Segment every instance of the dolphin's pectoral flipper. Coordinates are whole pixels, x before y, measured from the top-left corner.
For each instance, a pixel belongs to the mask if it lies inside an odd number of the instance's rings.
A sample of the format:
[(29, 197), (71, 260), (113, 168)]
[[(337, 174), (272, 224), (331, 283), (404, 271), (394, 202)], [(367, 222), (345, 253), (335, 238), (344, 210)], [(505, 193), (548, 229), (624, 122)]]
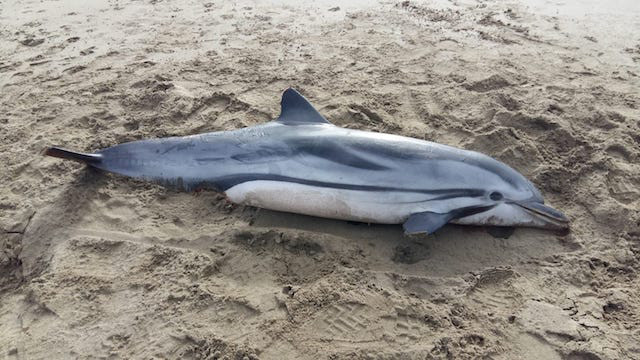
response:
[(432, 212), (421, 212), (412, 214), (409, 217), (403, 224), (405, 235), (422, 234), (420, 233), (431, 234), (446, 224), (456, 216), (451, 213), (444, 213), (444, 214)]
[(281, 113), (276, 121), (285, 124), (307, 124), (311, 123), (330, 124), (309, 102), (309, 101), (293, 88), (289, 88), (283, 92), (281, 102)]
[(486, 206), (472, 206), (460, 208), (454, 210), (446, 213), (425, 212), (415, 213), (410, 215), (403, 225), (406, 235), (425, 233), (430, 234), (434, 232), (452, 220), (462, 218), (487, 211), (496, 206), (494, 205), (490, 205)]

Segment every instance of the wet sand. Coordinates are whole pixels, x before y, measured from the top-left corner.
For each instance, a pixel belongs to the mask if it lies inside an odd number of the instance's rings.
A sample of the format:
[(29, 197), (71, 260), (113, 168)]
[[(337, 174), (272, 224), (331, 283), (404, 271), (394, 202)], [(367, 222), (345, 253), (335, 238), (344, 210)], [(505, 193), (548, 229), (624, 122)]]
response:
[[(21, 359), (56, 358), (401, 359), (607, 359), (640, 358), (640, 94), (640, 6), (634, 1), (509, 1), (444, 1), (322, 2), (305, 6), (292, 1), (198, 2), (112, 0), (96, 2), (4, 0), (0, 4), (0, 210), (0, 358)], [(91, 171), (78, 164), (40, 155), (51, 144), (89, 151), (131, 140), (232, 129), (263, 123), (278, 115), (280, 92), (289, 86), (297, 87), (335, 125), (405, 135), (483, 152), (517, 168), (539, 187), (549, 204), (565, 212), (573, 222), (568, 236), (532, 229), (518, 229), (507, 239), (493, 237), (484, 228), (449, 225), (430, 237), (403, 238), (401, 227), (350, 223), (229, 205), (216, 193), (185, 194), (138, 181)]]

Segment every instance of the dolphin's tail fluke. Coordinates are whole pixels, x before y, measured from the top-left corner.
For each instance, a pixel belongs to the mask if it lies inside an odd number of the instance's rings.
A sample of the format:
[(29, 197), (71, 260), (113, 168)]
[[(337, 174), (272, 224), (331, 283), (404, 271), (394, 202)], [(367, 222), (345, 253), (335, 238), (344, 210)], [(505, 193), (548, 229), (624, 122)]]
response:
[(89, 154), (76, 152), (64, 149), (56, 146), (52, 146), (45, 150), (44, 155), (77, 161), (90, 165), (94, 165), (100, 163), (103, 155), (97, 154)]

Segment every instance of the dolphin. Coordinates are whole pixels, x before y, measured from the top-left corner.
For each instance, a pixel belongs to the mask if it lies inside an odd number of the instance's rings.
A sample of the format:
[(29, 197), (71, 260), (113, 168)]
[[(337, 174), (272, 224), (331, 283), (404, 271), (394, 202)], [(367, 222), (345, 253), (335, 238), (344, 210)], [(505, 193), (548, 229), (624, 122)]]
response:
[(520, 173), (503, 163), (483, 154), (408, 137), (343, 128), (329, 123), (296, 89), (290, 88), (282, 93), (280, 117), (270, 122), (246, 128), (186, 136), (134, 141), (113, 146), (91, 153), (74, 152), (55, 146), (45, 150), (46, 155), (79, 161), (104, 171), (155, 182), (189, 191), (201, 188), (212, 189), (223, 193), (234, 203), (306, 215), (370, 223), (403, 224), (405, 234), (431, 234), (448, 223), (502, 226), (522, 226), (561, 230), (568, 229), (569, 220), (564, 214), (546, 205), (540, 192)]

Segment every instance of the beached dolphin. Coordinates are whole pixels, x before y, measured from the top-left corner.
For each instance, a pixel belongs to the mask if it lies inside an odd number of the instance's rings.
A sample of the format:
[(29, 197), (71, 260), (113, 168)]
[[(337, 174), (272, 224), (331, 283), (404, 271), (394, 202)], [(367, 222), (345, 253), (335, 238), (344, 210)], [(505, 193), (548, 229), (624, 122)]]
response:
[(79, 161), (101, 170), (178, 187), (188, 191), (200, 188), (212, 188), (225, 194), (232, 202), (281, 211), (331, 218), (372, 223), (403, 224), (406, 234), (432, 233), (449, 222), (460, 224), (539, 227), (559, 230), (568, 228), (568, 219), (560, 212), (545, 205), (540, 192), (522, 175), (507, 165), (483, 154), (407, 137), (341, 128), (330, 123), (296, 90), (289, 88), (282, 95), (280, 116), (272, 122), (242, 129), (186, 136), (136, 141), (118, 145), (87, 154), (51, 147), (46, 150), (47, 155)]

